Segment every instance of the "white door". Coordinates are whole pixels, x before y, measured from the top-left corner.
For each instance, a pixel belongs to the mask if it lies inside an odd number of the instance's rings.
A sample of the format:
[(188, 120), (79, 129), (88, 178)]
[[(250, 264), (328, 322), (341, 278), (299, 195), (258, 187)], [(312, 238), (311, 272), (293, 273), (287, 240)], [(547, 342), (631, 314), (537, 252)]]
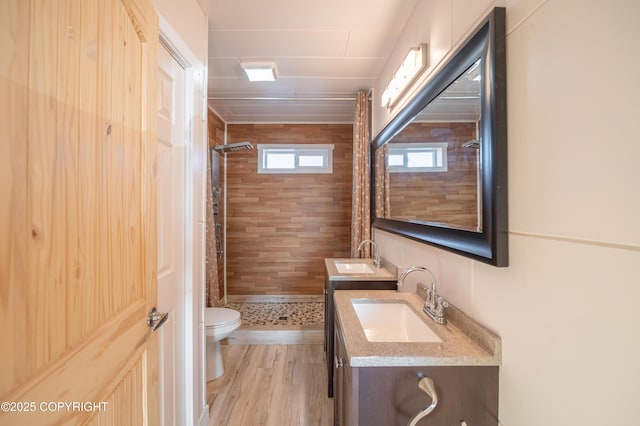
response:
[(159, 342), (160, 348), (160, 381), (162, 425), (173, 425), (182, 424), (185, 417), (185, 376), (184, 372), (185, 358), (185, 258), (186, 240), (185, 212), (186, 208), (185, 165), (185, 72), (163, 46), (158, 47), (158, 222), (158, 311), (169, 312), (169, 320), (160, 330)]

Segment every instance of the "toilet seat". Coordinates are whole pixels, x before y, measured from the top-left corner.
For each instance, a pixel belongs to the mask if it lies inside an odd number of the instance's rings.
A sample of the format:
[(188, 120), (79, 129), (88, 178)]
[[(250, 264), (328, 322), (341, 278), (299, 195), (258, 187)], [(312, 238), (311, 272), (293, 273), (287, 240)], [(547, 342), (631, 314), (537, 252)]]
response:
[(240, 321), (240, 313), (234, 310), (226, 308), (205, 308), (205, 327), (208, 329), (228, 326), (229, 325)]

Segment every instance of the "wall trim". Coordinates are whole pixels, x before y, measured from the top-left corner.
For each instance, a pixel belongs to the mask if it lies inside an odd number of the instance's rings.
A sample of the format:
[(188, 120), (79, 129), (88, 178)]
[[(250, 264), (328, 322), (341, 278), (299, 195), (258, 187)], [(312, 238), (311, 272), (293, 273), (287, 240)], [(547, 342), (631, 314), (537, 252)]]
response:
[(509, 235), (531, 238), (536, 238), (564, 242), (595, 246), (634, 251), (640, 251), (640, 245), (629, 244), (598, 240), (592, 240), (584, 238), (568, 237), (558, 235), (537, 233), (518, 231), (509, 231)]

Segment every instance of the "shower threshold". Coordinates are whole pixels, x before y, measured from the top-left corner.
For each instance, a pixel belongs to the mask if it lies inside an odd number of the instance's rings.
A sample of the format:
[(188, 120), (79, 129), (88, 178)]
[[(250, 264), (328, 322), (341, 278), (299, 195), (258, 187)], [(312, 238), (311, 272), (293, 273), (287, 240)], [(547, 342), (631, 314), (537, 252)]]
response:
[(227, 338), (227, 344), (319, 344), (323, 343), (324, 323), (324, 296), (304, 296), (276, 295), (274, 296), (228, 296), (228, 302), (226, 307), (237, 310), (241, 313), (242, 325)]
[(245, 345), (249, 344), (264, 345), (279, 344), (277, 345), (300, 344), (323, 344), (323, 327), (307, 326), (249, 326), (242, 327), (234, 331), (227, 339), (227, 344), (232, 345)]

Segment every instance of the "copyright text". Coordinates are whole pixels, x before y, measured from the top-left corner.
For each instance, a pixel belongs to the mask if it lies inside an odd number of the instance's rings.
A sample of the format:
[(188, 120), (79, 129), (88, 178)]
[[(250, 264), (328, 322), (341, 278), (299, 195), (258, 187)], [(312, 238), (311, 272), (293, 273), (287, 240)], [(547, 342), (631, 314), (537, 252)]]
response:
[(62, 411), (67, 412), (93, 412), (106, 411), (109, 403), (107, 402), (79, 401), (44, 401), (40, 402), (26, 401), (6, 401), (0, 403), (0, 412), (58, 412)]

